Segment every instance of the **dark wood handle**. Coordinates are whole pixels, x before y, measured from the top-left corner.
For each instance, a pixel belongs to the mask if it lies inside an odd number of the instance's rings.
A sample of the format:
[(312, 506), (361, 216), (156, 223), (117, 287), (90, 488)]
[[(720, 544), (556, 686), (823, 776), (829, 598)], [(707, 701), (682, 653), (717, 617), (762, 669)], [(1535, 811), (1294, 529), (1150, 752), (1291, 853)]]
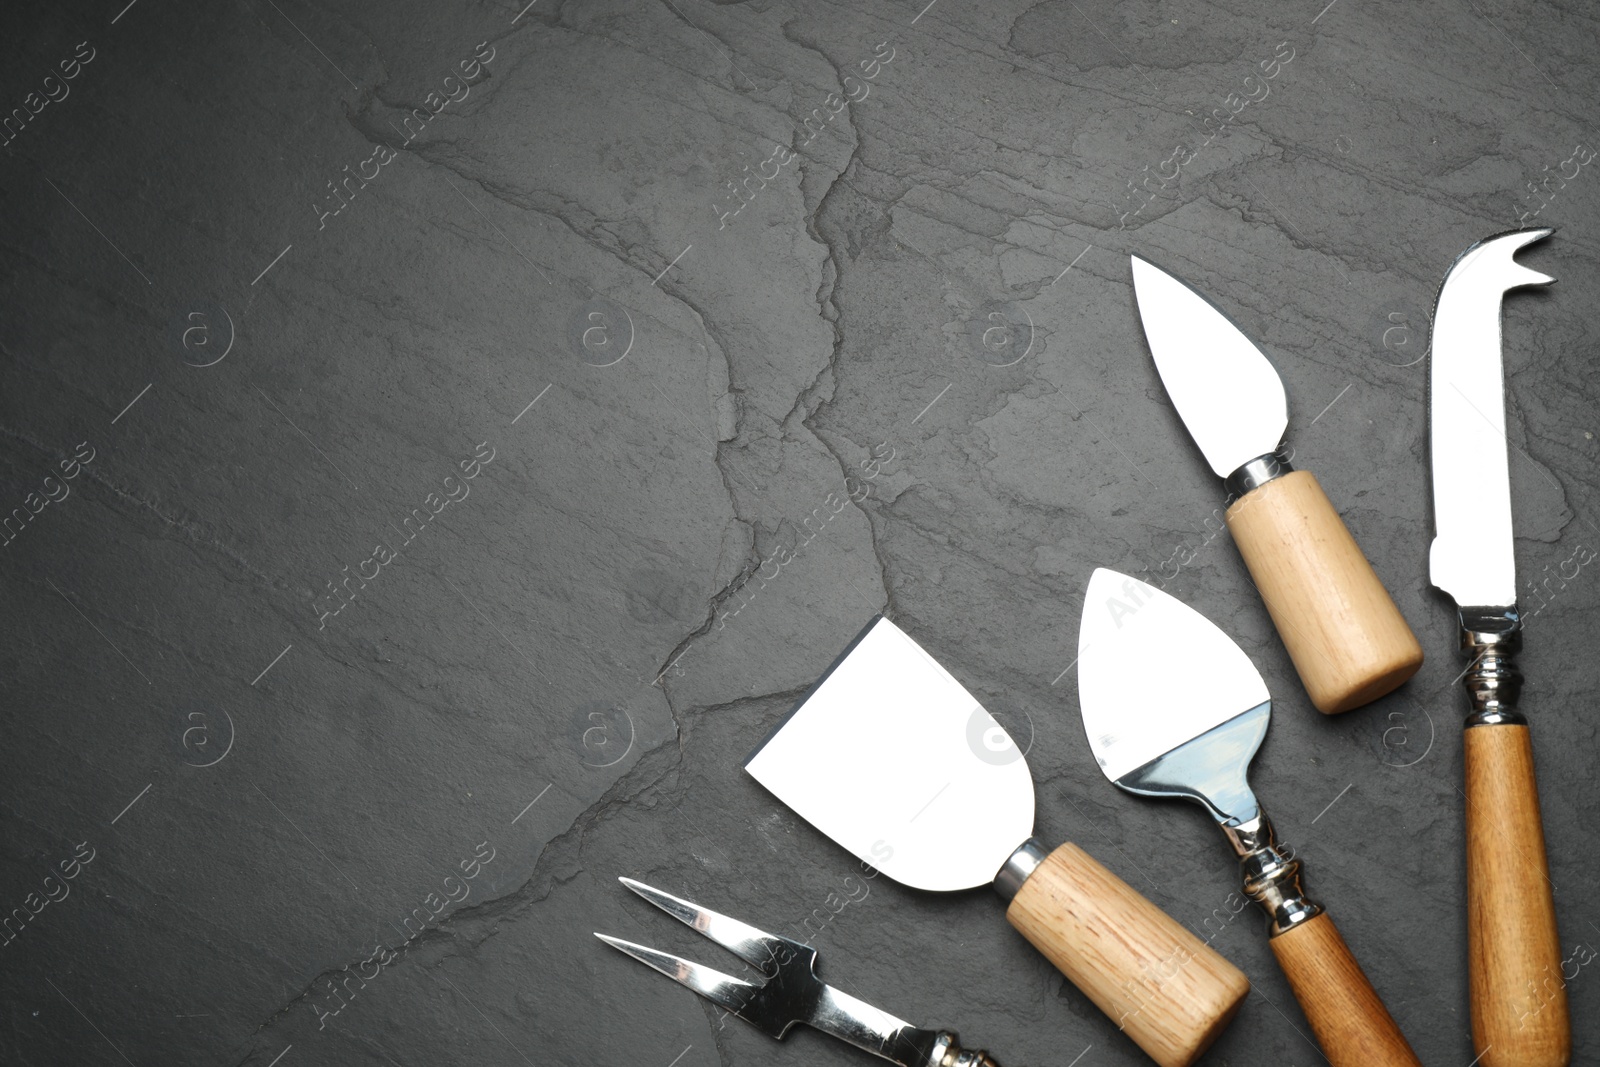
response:
[(1481, 1067), (1566, 1067), (1571, 1057), (1571, 1032), (1552, 888), (1549, 878), (1529, 729), (1524, 724), (1472, 725), (1464, 733), (1467, 853), (1468, 937), (1472, 1032)]
[(1420, 1067), (1420, 1062), (1348, 948), (1330, 917), (1325, 912), (1269, 941), (1328, 1061), (1335, 1067)]
[(1339, 713), (1358, 707), (1395, 689), (1415, 673), (1423, 661), (1422, 648), (1314, 476), (1303, 470), (1282, 475), (1245, 494), (1226, 511), (1229, 529), (1313, 704), (1324, 713)]
[(1250, 990), (1246, 976), (1187, 929), (1079, 848), (1069, 843), (1056, 848), (1022, 884), (1006, 911), (1009, 921), (1161, 1067), (1189, 1067), (1228, 1025)]

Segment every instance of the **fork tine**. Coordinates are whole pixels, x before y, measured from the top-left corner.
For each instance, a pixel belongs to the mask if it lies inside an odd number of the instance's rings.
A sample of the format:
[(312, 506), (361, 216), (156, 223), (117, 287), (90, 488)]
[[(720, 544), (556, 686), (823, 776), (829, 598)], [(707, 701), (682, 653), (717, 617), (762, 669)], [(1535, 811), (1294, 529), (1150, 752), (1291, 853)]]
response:
[(789, 959), (800, 953), (814, 952), (810, 947), (785, 937), (760, 930), (741, 921), (706, 908), (627, 877), (620, 877), (620, 881), (633, 892), (766, 973), (769, 967), (779, 964), (784, 958), (779, 955), (779, 949), (790, 949)]
[(613, 947), (676, 981), (730, 1012), (740, 1015), (751, 997), (758, 987), (713, 969), (654, 949), (597, 932), (595, 936)]

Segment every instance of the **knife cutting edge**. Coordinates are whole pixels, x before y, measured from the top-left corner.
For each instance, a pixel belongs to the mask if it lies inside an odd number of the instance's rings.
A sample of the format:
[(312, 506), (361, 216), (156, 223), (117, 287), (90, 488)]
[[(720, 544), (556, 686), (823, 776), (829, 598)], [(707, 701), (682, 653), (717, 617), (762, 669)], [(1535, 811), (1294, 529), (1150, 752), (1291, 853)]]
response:
[(1462, 648), (1472, 659), (1463, 681), (1473, 701), (1464, 729), (1468, 913), (1468, 951), (1473, 1039), (1483, 1067), (1565, 1067), (1571, 1056), (1570, 1021), (1529, 730), (1518, 704), (1523, 678), (1514, 661), (1523, 630), (1517, 604), (1501, 342), (1501, 299), (1511, 288), (1552, 283), (1555, 279), (1515, 263), (1514, 253), (1553, 232), (1542, 228), (1505, 233), (1472, 245), (1451, 266), (1438, 294), (1430, 343), (1429, 421), (1435, 536), (1430, 548), (1430, 577), (1457, 604)]
[(1265, 683), (1244, 652), (1213, 623), (1171, 596), (1126, 575), (1102, 567), (1094, 572), (1085, 594), (1078, 646), (1080, 710), (1091, 748), (1105, 776), (1125, 791), (1148, 796), (1186, 798), (1200, 803), (1217, 822), (1239, 859), (1244, 893), (1266, 912), (1271, 946), (1329, 1062), (1335, 1067), (1420, 1067), (1420, 1063), (1323, 907), (1306, 896), (1300, 882), (1301, 862), (1279, 841), (1247, 778), (1248, 767), (1266, 734), (1272, 705)]
[(1351, 710), (1394, 690), (1416, 673), (1423, 660), (1422, 648), (1312, 473), (1292, 468), (1282, 446), (1288, 422), (1286, 394), (1280, 376), (1260, 350), (1223, 311), (1189, 285), (1138, 256), (1132, 256), (1132, 274), (1142, 325), (1161, 379), (1182, 420), (1233, 500), (1225, 514), (1229, 529), (1314, 706), (1328, 714)]
[(1006, 919), (1162, 1067), (1188, 1067), (1225, 1028), (1250, 990), (1243, 973), (1077, 846), (1067, 842), (1049, 853), (1033, 836), (1034, 787), (1023, 755), (999, 724), (955, 678), (891, 621), (876, 617), (744, 764), (750, 775), (829, 838), (897, 882), (922, 890), (955, 891), (992, 885), (1008, 903)]
[(627, 877), (619, 879), (628, 889), (758, 969), (765, 981), (756, 984), (658, 950), (597, 932), (595, 937), (674, 980), (780, 1041), (796, 1023), (808, 1025), (904, 1067), (1001, 1067), (984, 1051), (963, 1049), (955, 1032), (915, 1027), (821, 981), (814, 972), (819, 954), (813, 947), (776, 934), (772, 934)]

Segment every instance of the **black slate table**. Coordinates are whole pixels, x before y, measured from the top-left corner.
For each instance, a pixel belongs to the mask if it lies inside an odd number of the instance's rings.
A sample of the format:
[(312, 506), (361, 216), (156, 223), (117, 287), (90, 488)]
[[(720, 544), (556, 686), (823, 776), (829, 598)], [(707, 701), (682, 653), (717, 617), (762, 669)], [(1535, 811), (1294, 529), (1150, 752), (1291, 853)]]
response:
[[(1238, 638), (1265, 674), (1278, 711), (1254, 779), (1424, 1062), (1469, 1064), (1458, 671), (1453, 611), (1429, 586), (1424, 353), (1434, 292), (1453, 257), (1474, 240), (1521, 225), (1560, 227), (1524, 259), (1561, 283), (1507, 301), (1505, 356), (1528, 686), (1579, 1064), (1600, 1058), (1596, 812), (1597, 336), (1596, 14), (1584, 3), (1160, 2), (393, 2), (98, 0), (10, 5), (4, 14), (0, 442), (4, 610), (0, 1062), (43, 1064), (864, 1064), (864, 1055), (805, 1031), (781, 1047), (592, 939), (596, 928), (732, 966), (617, 885), (625, 873), (818, 945), (826, 977), (900, 1015), (954, 1026), (1011, 1065), (1144, 1063), (1134, 1046), (1004, 924), (993, 893), (927, 897), (874, 878), (738, 771), (741, 760), (868, 617), (885, 610), (947, 664), (1030, 749), (1042, 838), (1077, 840), (1249, 973), (1256, 990), (1207, 1065), (1322, 1063), (1252, 913), (1234, 914), (1235, 872), (1200, 812), (1125, 796), (1100, 779), (1078, 724), (1073, 663), (1082, 590), (1094, 565), (1151, 573)], [(1426, 647), (1425, 668), (1396, 695), (1335, 719), (1312, 711), (1218, 516), (1223, 494), (1168, 404), (1138, 330), (1128, 253), (1177, 269), (1229, 310), (1282, 368), (1298, 455), (1318, 474)]]

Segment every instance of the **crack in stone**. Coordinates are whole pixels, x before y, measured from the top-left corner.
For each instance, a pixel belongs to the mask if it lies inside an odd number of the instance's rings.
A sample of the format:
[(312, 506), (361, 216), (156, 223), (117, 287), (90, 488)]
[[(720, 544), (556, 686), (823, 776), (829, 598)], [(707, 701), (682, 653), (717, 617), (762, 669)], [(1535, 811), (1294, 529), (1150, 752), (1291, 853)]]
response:
[[(282, 581), (254, 568), (242, 554), (217, 538), (203, 525), (179, 516), (170, 515), (151, 501), (140, 496), (130, 488), (126, 488), (112, 481), (91, 464), (82, 464), (80, 470), (87, 478), (113, 493), (119, 498), (153, 514), (167, 526), (179, 532), (185, 540), (199, 546), (211, 549), (238, 565), (240, 570), (270, 587), (279, 589), (287, 587)], [(59, 458), (49, 447), (22, 432), (0, 425), (0, 433), (29, 446), (44, 456)]]
[[(736, 50), (729, 42), (690, 21), (673, 0), (666, 0), (666, 5), (677, 19), (693, 30), (709, 39), (717, 46), (716, 50), (728, 63), (731, 72), (741, 75), (751, 86), (751, 91), (760, 92), (761, 88), (752, 77), (743, 71), (734, 61), (733, 54)], [(730, 88), (735, 83), (730, 73)]]
[[(541, 868), (548, 856), (555, 862), (574, 858), (581, 849), (584, 835), (615, 808), (620, 807), (667, 778), (682, 765), (682, 749), (659, 746), (642, 754), (638, 760), (572, 821), (568, 828), (541, 845), (528, 878), (520, 885), (496, 897), (456, 909), (406, 943), (406, 953), (389, 966), (402, 963), (413, 949), (455, 942), (457, 929), (469, 924), (482, 924), (489, 927), (473, 944), (478, 945), (498, 931), (499, 921), (545, 899), (552, 890), (584, 873), (582, 867), (574, 862), (570, 871), (552, 873), (541, 879)], [(316, 983), (365, 961), (365, 956), (334, 967), (329, 967), (312, 978), (305, 988), (258, 1025), (250, 1036), (255, 1038), (299, 1004), (318, 992)], [(238, 1067), (243, 1067), (255, 1053), (254, 1048), (238, 1061)]]
[[(759, 554), (754, 550), (752, 538), (752, 549), (745, 564), (729, 581), (723, 588), (714, 593), (710, 599), (707, 614), (703, 622), (674, 647), (656, 674), (671, 711), (671, 700), (664, 679), (675, 663), (685, 655), (694, 641), (708, 633), (717, 617), (720, 607), (746, 584), (759, 567)], [(748, 520), (736, 519), (749, 526)], [(674, 711), (675, 722), (678, 717)]]
[[(615, 812), (652, 789), (662, 785), (683, 769), (685, 758), (682, 742), (685, 726), (713, 714), (776, 700), (797, 700), (810, 686), (737, 698), (722, 703), (698, 706), (673, 713), (678, 729), (678, 745), (651, 748), (575, 818), (568, 828), (541, 846), (529, 874), (521, 884), (497, 896), (456, 909), (406, 943), (406, 952), (390, 967), (403, 962), (413, 950), (435, 948), (442, 950), (463, 942), (473, 951), (499, 932), (502, 926), (586, 872), (579, 860), (587, 834)], [(249, 1039), (255, 1039), (308, 998), (319, 993), (316, 984), (364, 961), (366, 956), (320, 972), (298, 993), (256, 1027)], [(418, 961), (422, 969), (435, 969), (457, 953), (442, 953), (436, 962)], [(259, 1050), (252, 1047), (237, 1062), (237, 1067), (244, 1067)]]
[[(437, 167), (476, 187), (490, 198), (519, 213), (527, 213), (555, 221), (585, 244), (643, 277), (652, 279), (656, 276), (648, 264), (636, 263), (630, 256), (632, 248), (599, 217), (576, 203), (565, 200), (549, 190), (521, 193), (498, 183), (483, 175), (470, 172), (461, 160), (444, 158), (440, 148), (456, 145), (452, 139), (436, 138), (425, 145), (413, 141), (416, 146), (396, 150), (414, 157), (426, 168)], [(352, 127), (371, 144), (388, 144), (381, 133), (357, 121), (361, 114), (347, 115)], [(669, 262), (666, 255), (651, 249), (649, 255), (658, 259), (663, 267)], [(536, 202), (541, 197), (553, 202), (556, 206)], [(572, 217), (562, 213), (561, 208), (569, 211)], [(520, 257), (522, 250), (514, 245)], [(611, 239), (608, 243), (600, 235)]]
[[(826, 262), (831, 268), (831, 279), (826, 271), (815, 296), (819, 314), (829, 324), (833, 334), (833, 342), (827, 363), (808, 387), (797, 398), (789, 414), (804, 405), (807, 413), (799, 420), (839, 466), (842, 478), (848, 478), (851, 466), (845, 456), (831, 445), (818, 425), (814, 425), (836, 394), (845, 336), (841, 324), (843, 312), (838, 300), (839, 289), (843, 282), (842, 262), (845, 254), (822, 229), (838, 189), (851, 187), (845, 178), (852, 166), (863, 165), (860, 160), (861, 141), (857, 134), (849, 157), (819, 199), (816, 210), (805, 220), (808, 234), (826, 250)], [(851, 500), (867, 521), (869, 543), (879, 570), (879, 579), (885, 598), (885, 614), (893, 616), (899, 613), (891, 584), (888, 558), (881, 544), (873, 514), (865, 508), (864, 501)], [(826, 379), (829, 392), (825, 398), (817, 399)]]

